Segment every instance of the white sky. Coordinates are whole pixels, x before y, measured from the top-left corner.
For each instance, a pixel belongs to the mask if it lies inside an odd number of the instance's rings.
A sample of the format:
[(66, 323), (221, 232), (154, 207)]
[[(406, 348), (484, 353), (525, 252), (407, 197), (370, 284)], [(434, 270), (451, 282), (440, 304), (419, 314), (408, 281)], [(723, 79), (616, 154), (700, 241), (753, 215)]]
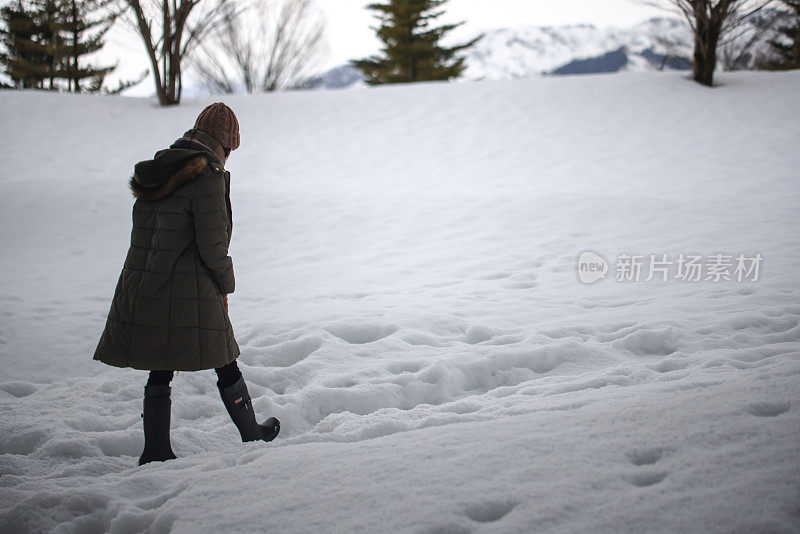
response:
[[(628, 26), (654, 16), (664, 15), (664, 11), (645, 5), (637, 0), (450, 0), (445, 6), (447, 13), (441, 20), (445, 22), (467, 22), (453, 35), (463, 40), (486, 29), (527, 25), (539, 26), (590, 23), (600, 26)], [(372, 13), (364, 8), (371, 0), (317, 0), (327, 14), (331, 65), (338, 65), (348, 60), (365, 56), (378, 50), (379, 43), (370, 27), (376, 23)]]
[[(438, 21), (445, 23), (465, 21), (451, 36), (454, 41), (465, 41), (487, 29), (528, 25), (540, 26), (588, 23), (600, 26), (629, 26), (654, 16), (665, 16), (665, 11), (645, 5), (639, 0), (451, 0), (444, 6), (448, 12)], [(343, 64), (349, 60), (365, 57), (379, 50), (380, 45), (371, 26), (376, 24), (373, 13), (365, 8), (373, 0), (316, 0), (317, 4), (325, 13), (327, 20), (328, 53), (322, 70)], [(119, 61), (119, 66), (109, 77), (109, 85), (115, 84), (118, 79), (131, 79), (149, 66), (142, 44), (131, 30), (121, 24), (106, 35), (107, 46), (97, 56), (103, 65)], [(131, 96), (145, 96), (153, 93), (152, 79), (148, 79), (125, 92)], [(8, 2), (0, 0), (0, 4)]]

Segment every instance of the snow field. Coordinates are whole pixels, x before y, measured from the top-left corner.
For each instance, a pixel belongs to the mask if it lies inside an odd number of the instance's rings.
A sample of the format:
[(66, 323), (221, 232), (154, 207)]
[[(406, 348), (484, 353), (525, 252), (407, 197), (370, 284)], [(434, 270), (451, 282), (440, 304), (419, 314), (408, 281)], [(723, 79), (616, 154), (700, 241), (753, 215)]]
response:
[[(144, 100), (9, 92), (0, 103), (5, 128), (0, 219), (3, 235), (0, 295), (0, 531), (185, 532), (222, 529), (287, 531), (528, 532), (627, 531), (792, 532), (800, 528), (798, 439), (800, 307), (798, 299), (798, 110), (793, 106), (799, 73), (770, 74), (724, 74), (713, 91), (691, 84), (680, 74), (632, 74), (518, 81), (419, 85), (368, 90), (224, 98), (241, 120), (242, 146), (230, 159), (237, 289), (230, 299), (232, 321), (242, 350), (240, 361), (258, 414), (282, 419), (282, 435), (272, 445), (242, 444), (219, 399), (212, 372), (180, 373), (173, 382), (172, 442), (179, 461), (135, 468), (142, 444), (141, 399), (146, 372), (105, 367), (91, 360), (128, 244), (131, 199), (125, 183), (133, 164), (178, 138), (208, 101), (201, 98), (164, 111)], [(618, 254), (759, 253), (765, 258), (759, 282), (578, 282), (575, 263), (579, 253), (590, 248), (613, 260)]]

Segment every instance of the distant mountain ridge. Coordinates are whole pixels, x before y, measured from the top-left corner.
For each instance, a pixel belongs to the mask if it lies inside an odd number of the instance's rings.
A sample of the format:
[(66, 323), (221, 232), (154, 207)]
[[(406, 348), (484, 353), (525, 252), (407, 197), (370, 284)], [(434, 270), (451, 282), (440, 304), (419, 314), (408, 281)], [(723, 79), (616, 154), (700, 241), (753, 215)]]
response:
[[(525, 78), (532, 76), (607, 73), (624, 71), (683, 70), (690, 69), (693, 49), (693, 36), (686, 22), (676, 18), (656, 17), (627, 28), (599, 27), (588, 24), (558, 26), (525, 26), (492, 30), (485, 33), (484, 38), (465, 53), (467, 68), (462, 79), (469, 80), (499, 80)], [(303, 88), (314, 89), (340, 89), (363, 83), (361, 72), (346, 64), (337, 67), (305, 84)], [(721, 59), (727, 54), (739, 54), (742, 45), (736, 44), (748, 42), (763, 23), (766, 15), (752, 17), (737, 33), (737, 38), (719, 55)], [(752, 68), (752, 55), (742, 55), (736, 68)]]
[(691, 65), (690, 58), (693, 41), (691, 33), (684, 21), (670, 18), (653, 18), (628, 28), (602, 28), (587, 24), (580, 25), (508, 28), (491, 31), (473, 48), (467, 52), (467, 70), (464, 78), (499, 80), (551, 74), (583, 74), (628, 71), (644, 71), (661, 69), (688, 69)]
[[(544, 26), (527, 26), (491, 30), (485, 33), (484, 38), (466, 53), (467, 68), (462, 79), (471, 80), (485, 79), (494, 80), (524, 78), (537, 75), (612, 72), (623, 70), (655, 70), (663, 63), (666, 68), (690, 68), (692, 36), (684, 21), (667, 18), (654, 18), (629, 28), (600, 28), (592, 25)], [(361, 72), (348, 65), (341, 65), (310, 81), (302, 88), (323, 89), (338, 89), (358, 84), (362, 79)]]

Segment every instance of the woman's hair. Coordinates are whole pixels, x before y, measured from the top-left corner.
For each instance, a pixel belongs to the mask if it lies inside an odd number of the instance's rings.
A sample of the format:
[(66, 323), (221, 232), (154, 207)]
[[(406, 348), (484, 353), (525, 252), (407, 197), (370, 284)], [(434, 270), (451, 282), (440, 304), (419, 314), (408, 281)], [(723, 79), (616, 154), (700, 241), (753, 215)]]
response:
[(225, 158), (228, 158), (230, 154), (231, 150), (230, 148), (224, 147), (223, 147)]

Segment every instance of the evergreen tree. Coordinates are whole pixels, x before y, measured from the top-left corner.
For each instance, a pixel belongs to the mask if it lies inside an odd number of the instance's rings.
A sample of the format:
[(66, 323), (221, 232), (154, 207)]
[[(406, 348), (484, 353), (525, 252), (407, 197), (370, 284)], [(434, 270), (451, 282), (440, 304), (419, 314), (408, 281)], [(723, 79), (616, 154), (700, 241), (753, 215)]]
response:
[(56, 0), (33, 0), (33, 10), (36, 30), (34, 44), (37, 54), (42, 60), (38, 66), (41, 70), (44, 79), (49, 82), (48, 89), (57, 89), (56, 79), (65, 77), (66, 71), (66, 46), (61, 29), (61, 7)]
[[(100, 91), (105, 75), (117, 66), (99, 67), (82, 64), (81, 59), (86, 55), (98, 51), (103, 45), (103, 38), (119, 14), (108, 9), (112, 0), (27, 0), (27, 5), (21, 0), (17, 0), (16, 4), (4, 7), (0, 13), (5, 24), (0, 33), (6, 52), (0, 56), (5, 72), (11, 79), (14, 86), (24, 88), (66, 89), (72, 91)], [(88, 83), (82, 86), (80, 81), (88, 79)], [(100, 17), (93, 16), (99, 11), (103, 12)], [(66, 84), (57, 82), (66, 79)]]
[(785, 26), (780, 26), (776, 29), (784, 38), (780, 40), (774, 39), (769, 42), (770, 46), (776, 57), (775, 61), (770, 62), (770, 67), (776, 69), (793, 69), (800, 68), (800, 0), (780, 0), (783, 5), (788, 8), (787, 19), (792, 23)]
[(6, 50), (0, 57), (5, 72), (12, 80), (15, 86), (25, 88), (42, 88), (57, 89), (56, 79), (64, 77), (65, 55), (65, 46), (60, 27), (60, 8), (56, 0), (34, 0), (26, 5), (20, 0), (15, 4), (2, 9), (2, 16), (6, 27), (1, 31)]
[[(62, 17), (61, 26), (66, 42), (66, 58), (65, 73), (69, 90), (76, 92), (83, 90), (94, 92), (99, 90), (106, 75), (117, 66), (96, 67), (91, 65), (82, 65), (80, 60), (84, 56), (100, 50), (104, 44), (103, 38), (113, 24), (118, 14), (108, 8), (114, 0), (62, 0)], [(89, 87), (81, 87), (81, 80), (89, 79)], [(98, 12), (102, 14), (98, 17), (94, 15)]]
[(34, 13), (30, 11), (18, 0), (15, 4), (4, 6), (0, 11), (4, 26), (0, 31), (0, 37), (5, 50), (0, 56), (0, 62), (4, 67), (3, 72), (10, 77), (13, 87), (24, 88), (40, 88), (44, 79), (41, 63), (44, 59), (39, 53), (39, 49), (35, 41), (37, 29)]
[(378, 84), (438, 80), (447, 80), (459, 77), (466, 67), (463, 57), (457, 57), (458, 53), (474, 45), (482, 36), (476, 38), (466, 43), (450, 47), (444, 47), (439, 43), (445, 35), (463, 23), (431, 27), (432, 22), (445, 13), (439, 8), (449, 0), (388, 0), (388, 4), (371, 4), (366, 7), (376, 12), (376, 16), (380, 22), (380, 27), (376, 28), (378, 36), (384, 43), (382, 56), (374, 56), (364, 59), (351, 61), (352, 65), (363, 72), (369, 84)]

